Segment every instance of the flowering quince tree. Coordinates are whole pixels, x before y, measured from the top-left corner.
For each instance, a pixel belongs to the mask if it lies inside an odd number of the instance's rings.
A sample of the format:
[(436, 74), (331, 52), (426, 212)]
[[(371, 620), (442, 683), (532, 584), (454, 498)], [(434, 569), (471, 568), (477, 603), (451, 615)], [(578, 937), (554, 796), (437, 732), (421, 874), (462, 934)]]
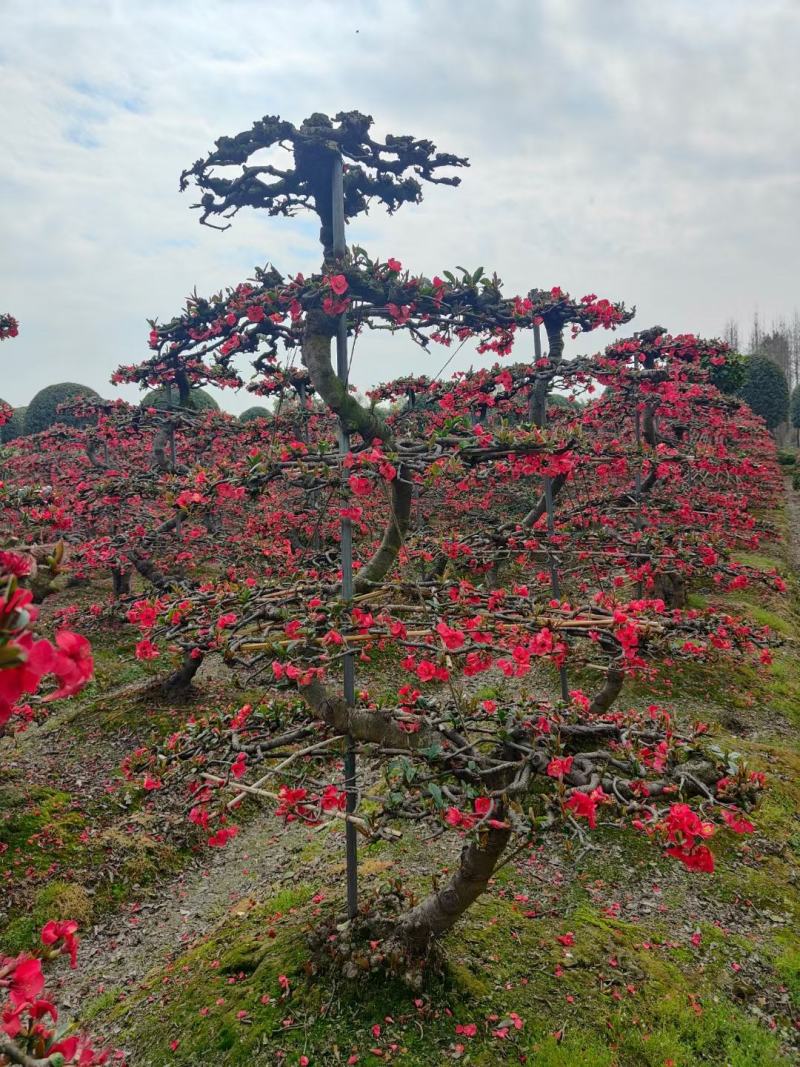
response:
[[(308, 540), (267, 574), (242, 570), (207, 594), (139, 601), (132, 610), (153, 656), (164, 643), (203, 652), (211, 635), (231, 665), (266, 676), (287, 698), (186, 724), (158, 751), (139, 750), (126, 763), (126, 772), (152, 790), (183, 779), (193, 799), (189, 817), (217, 847), (236, 835), (235, 810), (248, 797), (262, 797), (285, 821), (351, 820), (365, 836), (395, 838), (407, 822), (423, 820), (462, 839), (461, 861), (441, 889), (376, 920), (370, 931), (390, 965), (425, 953), (482, 892), (503, 859), (555, 829), (582, 836), (602, 822), (631, 825), (692, 871), (714, 869), (708, 841), (720, 826), (742, 834), (764, 778), (704, 744), (704, 725), (685, 730), (656, 702), (643, 711), (615, 708), (627, 676), (656, 680), (659, 668), (677, 661), (757, 654), (768, 661), (769, 635), (725, 614), (686, 608), (686, 589), (693, 580), (711, 581), (723, 589), (781, 579), (732, 562), (731, 553), (771, 535), (756, 513), (775, 498), (779, 480), (764, 426), (709, 383), (709, 369), (725, 363), (726, 346), (656, 328), (613, 343), (596, 356), (565, 358), (565, 335), (623, 325), (633, 313), (593, 293), (576, 300), (558, 287), (509, 298), (483, 269), (414, 276), (396, 259), (375, 260), (357, 246), (334, 254), (329, 176), (337, 154), (344, 159), (344, 209), (351, 220), (375, 199), (390, 211), (421, 196), (420, 180), (444, 181), (438, 169), (466, 164), (410, 137), (372, 141), (369, 118), (350, 112), (331, 120), (317, 114), (298, 127), (271, 117), (217, 147), (182, 177), (201, 186), (201, 221), (232, 217), (246, 205), (285, 215), (310, 207), (320, 217), (323, 264), (319, 275), (284, 278), (273, 267), (208, 300), (193, 295), (181, 316), (151, 328), (149, 360), (117, 371), (118, 380), (177, 385), (245, 385), (238, 362), (246, 355), (255, 374), (247, 388), (264, 395), (295, 388), (304, 430), (291, 442), (274, 426), (272, 444), (253, 453), (249, 481), (334, 499), (359, 533), (354, 602), (342, 598), (331, 522), (316, 550)], [(507, 358), (523, 333), (542, 326), (549, 342), (546, 356), (440, 380), (409, 377), (374, 389), (369, 407), (353, 398), (333, 369), (330, 347), (344, 316), (352, 340), (368, 330), (404, 331), (425, 348), (475, 340), (479, 351)], [(355, 652), (362, 663), (387, 655), (404, 677), (388, 697), (362, 689), (353, 707), (338, 696), (337, 676), (345, 655)], [(370, 811), (348, 812), (333, 772), (347, 736), (373, 767)], [(574, 688), (555, 702), (542, 692), (537, 663), (584, 666), (600, 661), (605, 676), (594, 695)], [(293, 152), (294, 169), (246, 165), (251, 154), (279, 143)], [(333, 414), (353, 439), (342, 462), (329, 445)], [(490, 671), (502, 680), (496, 699), (479, 699), (473, 679)], [(547, 396), (556, 387), (572, 401), (547, 413)], [(312, 392), (325, 405), (309, 433)], [(552, 562), (558, 558), (561, 592), (552, 590)], [(383, 418), (376, 405), (388, 400), (394, 409)]]
[[(352, 221), (375, 200), (390, 212), (421, 199), (423, 181), (457, 185), (444, 171), (467, 164), (414, 137), (371, 138), (371, 118), (354, 113), (312, 116), (298, 127), (272, 116), (218, 145), (181, 177), (199, 184), (201, 221), (210, 225), (252, 206), (275, 216), (311, 209), (319, 216), (323, 260), (319, 274), (285, 277), (272, 266), (210, 299), (192, 295), (181, 313), (165, 325), (152, 321), (147, 360), (119, 368), (113, 380), (170, 388), (183, 403), (197, 386), (235, 387), (291, 400), (275, 418), (241, 424), (221, 415), (97, 405), (94, 427), (51, 430), (16, 450), (18, 480), (37, 463), (36, 482), (49, 488), (18, 507), (15, 531), (22, 543), (64, 537), (74, 574), (111, 571), (142, 660), (179, 655), (183, 682), (209, 652), (219, 652), (230, 667), (267, 681), (273, 696), (262, 706), (246, 705), (179, 726), (159, 750), (139, 749), (125, 761), (124, 772), (149, 792), (176, 785), (189, 790), (189, 818), (215, 848), (237, 835), (236, 811), (247, 798), (262, 798), (283, 821), (349, 823), (368, 838), (396, 839), (410, 823), (428, 822), (434, 835), (454, 834), (461, 845), (460, 861), (439, 889), (421, 901), (404, 898), (363, 918), (380, 959), (397, 969), (426, 953), (484, 891), (499, 864), (553, 832), (583, 836), (602, 824), (630, 826), (690, 870), (711, 871), (714, 832), (746, 833), (763, 777), (707, 743), (703, 723), (685, 728), (656, 701), (640, 711), (619, 706), (627, 677), (657, 685), (661, 672), (682, 661), (769, 655), (770, 634), (729, 614), (686, 606), (692, 582), (725, 590), (745, 585), (779, 586), (779, 576), (734, 562), (733, 554), (775, 535), (764, 518), (781, 482), (764, 424), (710, 384), (710, 373), (727, 361), (726, 345), (653, 327), (587, 356), (566, 356), (567, 339), (630, 322), (633, 312), (593, 293), (576, 299), (557, 286), (509, 297), (496, 275), (459, 268), (429, 277), (334, 242), (332, 171), (342, 160), (343, 210)], [(361, 404), (334, 370), (331, 342), (343, 329), (353, 344), (372, 330), (403, 332), (426, 350), (473, 342), (497, 364), (451, 378), (406, 377), (378, 387)], [(388, 661), (398, 681), (387, 694), (362, 686), (353, 704), (340, 697), (342, 665), (354, 655), (358, 666)], [(354, 811), (341, 785), (340, 762), (346, 744), (353, 744), (369, 772)], [(349, 519), (355, 535), (354, 598), (343, 596), (338, 544), (341, 518)], [(292, 166), (247, 164), (251, 155), (279, 145), (291, 151)], [(546, 335), (547, 352), (518, 363), (520, 340)], [(146, 595), (129, 596), (123, 577), (134, 569), (148, 583)], [(597, 685), (569, 686), (567, 670), (598, 679)], [(351, 439), (342, 456), (334, 444), (337, 423)], [(562, 679), (560, 700), (552, 698), (551, 669)]]
[(72, 968), (77, 966), (78, 924), (73, 921), (48, 921), (41, 930), (39, 955), (24, 953), (14, 957), (7, 957), (0, 953), (0, 1065), (21, 1065), (25, 1067), (93, 1067), (111, 1062), (125, 1063), (123, 1054), (96, 1050), (89, 1039), (82, 1035), (59, 1032), (57, 1007), (46, 994), (42, 963), (64, 954), (69, 957)]

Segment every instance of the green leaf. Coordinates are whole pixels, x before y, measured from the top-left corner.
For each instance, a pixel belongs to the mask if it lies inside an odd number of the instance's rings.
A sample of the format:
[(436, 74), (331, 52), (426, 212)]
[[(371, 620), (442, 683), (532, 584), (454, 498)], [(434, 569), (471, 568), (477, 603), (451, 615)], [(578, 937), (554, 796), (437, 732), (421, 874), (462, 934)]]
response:
[(434, 760), (439, 758), (442, 752), (442, 747), (438, 744), (433, 744), (425, 748), (420, 748), (419, 753), (427, 759)]

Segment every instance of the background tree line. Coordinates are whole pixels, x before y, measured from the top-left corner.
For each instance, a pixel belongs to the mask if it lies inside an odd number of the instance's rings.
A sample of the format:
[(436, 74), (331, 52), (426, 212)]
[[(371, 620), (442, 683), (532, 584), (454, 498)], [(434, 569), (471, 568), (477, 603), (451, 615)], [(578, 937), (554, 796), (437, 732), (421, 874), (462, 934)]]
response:
[(762, 323), (758, 311), (754, 311), (746, 346), (737, 319), (729, 318), (724, 327), (723, 337), (733, 350), (746, 355), (742, 368), (743, 376), (738, 391), (756, 413), (762, 416), (780, 444), (800, 444), (800, 313), (796, 310), (790, 320), (782, 316), (772, 321), (770, 328), (766, 329)]

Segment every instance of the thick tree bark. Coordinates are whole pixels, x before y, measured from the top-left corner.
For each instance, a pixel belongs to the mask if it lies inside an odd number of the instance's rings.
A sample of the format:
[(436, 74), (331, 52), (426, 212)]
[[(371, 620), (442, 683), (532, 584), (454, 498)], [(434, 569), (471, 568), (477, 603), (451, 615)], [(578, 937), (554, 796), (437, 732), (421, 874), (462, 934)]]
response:
[(118, 597), (129, 594), (131, 590), (131, 572), (117, 567), (111, 569), (113, 593), (114, 597)]
[(646, 442), (652, 447), (656, 447), (658, 442), (655, 418), (655, 404), (649, 403), (644, 406), (642, 427), (643, 435)]
[(688, 593), (685, 578), (676, 571), (665, 570), (655, 573), (654, 578), (654, 595), (663, 599), (666, 606), (672, 609), (678, 609), (686, 607), (688, 602)]
[(354, 590), (357, 595), (366, 591), (390, 572), (402, 546), (409, 527), (413, 490), (411, 482), (405, 480), (406, 469), (400, 464), (396, 477), (391, 484), (391, 513), (385, 529), (381, 543), (371, 559), (357, 574), (354, 581)]
[(165, 471), (169, 471), (172, 469), (170, 460), (167, 455), (167, 449), (169, 442), (169, 432), (166, 426), (162, 424), (159, 428), (153, 440), (152, 450), (154, 465), (158, 470)]
[[(546, 499), (544, 494), (542, 494), (535, 505), (522, 519), (520, 525), (525, 528), (530, 528), (546, 513)], [(551, 487), (553, 501), (556, 498), (566, 483), (568, 477), (564, 474), (559, 474), (552, 478)]]
[(163, 689), (171, 691), (182, 691), (188, 689), (194, 677), (202, 664), (204, 656), (200, 655), (193, 658), (189, 653), (185, 653), (183, 659), (182, 665), (163, 682)]
[(433, 941), (448, 932), (469, 907), (486, 891), (490, 879), (509, 841), (511, 831), (489, 828), (481, 840), (468, 843), (462, 851), (458, 868), (443, 888), (433, 893), (401, 918), (392, 937), (415, 955), (423, 954)]
[(10, 1063), (20, 1065), (20, 1067), (50, 1067), (51, 1061), (49, 1057), (42, 1059), (30, 1056), (18, 1047), (14, 1042), (7, 1038), (0, 1036), (0, 1055), (6, 1057)]
[(625, 678), (625, 672), (618, 667), (612, 665), (607, 669), (605, 682), (603, 686), (594, 697), (589, 709), (592, 714), (600, 714), (608, 710), (617, 698), (622, 690)]
[(172, 579), (161, 571), (152, 560), (135, 552), (131, 552), (130, 558), (138, 572), (148, 581), (161, 591), (169, 589), (172, 584)]
[[(432, 940), (446, 933), (485, 890), (510, 838), (510, 830), (487, 828), (479, 840), (468, 843), (462, 851), (458, 869), (443, 888), (435, 892), (400, 918), (390, 937), (415, 955), (423, 953)], [(442, 739), (438, 734), (424, 727), (414, 734), (401, 730), (388, 711), (348, 708), (343, 700), (330, 694), (322, 683), (315, 681), (299, 690), (315, 713), (339, 733), (348, 735), (358, 742), (379, 744), (388, 748), (405, 750), (411, 752), (428, 747)], [(505, 816), (500, 808), (493, 816), (500, 821)], [(500, 780), (490, 784), (492, 788), (502, 787)]]

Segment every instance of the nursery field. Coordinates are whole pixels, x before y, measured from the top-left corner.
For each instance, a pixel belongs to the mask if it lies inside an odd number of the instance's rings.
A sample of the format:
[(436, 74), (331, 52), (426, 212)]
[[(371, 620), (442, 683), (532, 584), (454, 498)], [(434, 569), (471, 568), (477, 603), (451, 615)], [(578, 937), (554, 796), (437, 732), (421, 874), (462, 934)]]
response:
[[(734, 747), (769, 775), (770, 788), (758, 811), (758, 830), (742, 859), (731, 836), (719, 851), (717, 871), (701, 881), (614, 827), (600, 828), (589, 842), (546, 851), (533, 845), (496, 874), (474, 913), (443, 946), (442, 968), (415, 989), (371, 975), (352, 981), (328, 974), (306, 939), (323, 917), (343, 909), (343, 835), (339, 827), (283, 826), (254, 806), (239, 837), (217, 855), (185, 839), (183, 810), (121, 779), (119, 764), (138, 745), (151, 745), (191, 714), (200, 715), (231, 703), (230, 679), (210, 663), (188, 699), (155, 701), (148, 687), (157, 671), (133, 658), (132, 641), (111, 628), (95, 638), (96, 679), (40, 728), (2, 749), (5, 888), (1, 943), (10, 953), (34, 947), (40, 925), (51, 918), (77, 918), (82, 925), (81, 969), (60, 966), (53, 983), (62, 1010), (140, 1064), (219, 1062), (283, 1062), (397, 1064), (529, 1062), (547, 1064), (790, 1064), (798, 1051), (792, 1024), (798, 998), (798, 802), (800, 679), (795, 671), (799, 600), (796, 574), (785, 540), (771, 561), (789, 580), (789, 588), (763, 608), (729, 594), (725, 605), (764, 620), (789, 638), (770, 668), (740, 669), (722, 680), (712, 668), (677, 671), (664, 704), (681, 723), (703, 716), (716, 743)], [(366, 895), (396, 883), (423, 895), (457, 853), (412, 828), (397, 846), (371, 843), (361, 851), (360, 878)], [(258, 702), (271, 696), (243, 680), (236, 700)], [(502, 698), (503, 680), (481, 686), (481, 696)], [(377, 665), (374, 686), (391, 685), (391, 673)], [(542, 676), (530, 688), (553, 686)], [(63, 592), (50, 603), (75, 601)]]
[[(293, 123), (268, 115), (185, 170), (180, 187), (199, 189), (200, 222), (224, 228), (243, 209), (274, 217), (312, 211), (320, 225), (322, 268), (308, 278), (269, 267), (207, 298), (193, 294), (169, 322), (149, 321), (147, 357), (109, 376), (149, 391), (133, 404), (66, 381), (41, 390), (24, 410), (0, 406), (0, 1065), (283, 1065), (586, 1064), (590, 1067), (789, 1067), (800, 1054), (800, 748), (800, 463), (796, 449), (777, 449), (773, 422), (752, 397), (756, 362), (719, 339), (631, 326), (634, 310), (592, 292), (576, 299), (558, 285), (509, 296), (495, 272), (459, 267), (428, 276), (344, 242), (369, 206), (391, 212), (418, 203), (428, 183), (456, 186), (467, 161), (409, 136), (374, 139), (371, 117), (352, 111)], [(354, 359), (366, 359), (375, 330), (412, 340), (431, 358), (431, 372), (374, 384), (363, 397), (348, 384)], [(247, 388), (259, 402), (236, 419), (212, 398)], [(24, 325), (2, 315), (0, 337), (10, 348)], [(466, 343), (478, 366), (445, 372)], [(281, 151), (286, 170), (264, 163), (263, 152)]]

